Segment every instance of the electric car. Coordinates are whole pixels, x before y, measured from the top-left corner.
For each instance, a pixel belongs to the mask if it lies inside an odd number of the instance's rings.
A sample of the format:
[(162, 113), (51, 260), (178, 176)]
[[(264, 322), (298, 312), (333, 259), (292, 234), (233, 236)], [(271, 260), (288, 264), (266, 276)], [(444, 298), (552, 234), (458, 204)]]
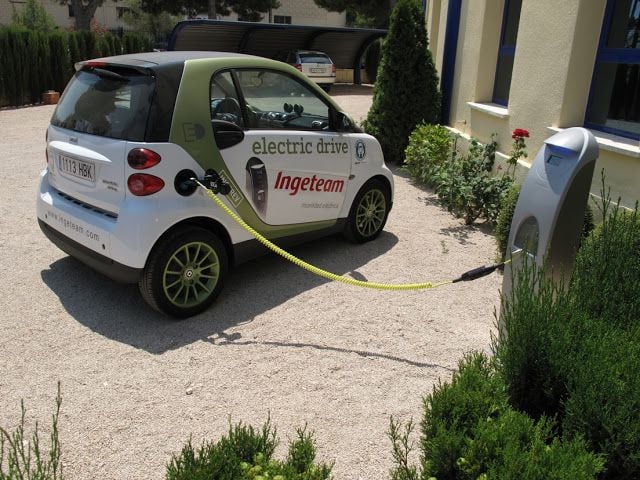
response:
[(80, 62), (52, 116), (47, 132), (47, 165), (40, 178), (37, 200), (38, 223), (46, 236), (62, 250), (116, 281), (137, 284), (143, 297), (154, 308), (174, 317), (187, 317), (205, 310), (220, 293), (228, 268), (266, 252), (253, 236), (213, 203), (194, 178), (217, 190), (225, 203), (253, 228), (282, 247), (339, 232), (354, 243), (374, 240), (383, 230), (393, 199), (393, 176), (384, 163), (381, 147), (374, 137), (364, 134), (327, 94), (295, 68), (277, 61), (240, 54), (172, 51), (125, 55)]

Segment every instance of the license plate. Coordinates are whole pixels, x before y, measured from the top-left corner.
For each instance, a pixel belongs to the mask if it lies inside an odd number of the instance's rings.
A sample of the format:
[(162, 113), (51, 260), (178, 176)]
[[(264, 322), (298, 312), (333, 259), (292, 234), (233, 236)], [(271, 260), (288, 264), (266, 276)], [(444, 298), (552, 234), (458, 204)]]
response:
[(312, 73), (324, 73), (326, 71), (325, 68), (311, 68), (310, 71)]
[(62, 155), (58, 155), (58, 169), (63, 172), (80, 179), (93, 183), (95, 183), (95, 165), (92, 163), (76, 159)]

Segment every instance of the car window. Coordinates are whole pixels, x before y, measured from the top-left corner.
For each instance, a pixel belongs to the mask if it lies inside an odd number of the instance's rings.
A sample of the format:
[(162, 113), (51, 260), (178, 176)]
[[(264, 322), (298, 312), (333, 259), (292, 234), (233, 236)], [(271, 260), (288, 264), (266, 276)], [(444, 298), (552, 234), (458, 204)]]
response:
[(302, 63), (309, 63), (328, 64), (332, 63), (328, 56), (323, 54), (315, 53), (300, 53), (300, 58)]
[(247, 70), (237, 70), (239, 82), (248, 110), (250, 128), (321, 130), (327, 130), (329, 126), (329, 107), (313, 90), (296, 79), (280, 72), (265, 70)]
[(211, 120), (222, 120), (231, 122), (243, 128), (244, 123), (238, 94), (230, 71), (226, 71), (215, 74), (212, 78), (210, 88)]
[(84, 133), (118, 139), (137, 141), (144, 140), (148, 114), (155, 85), (153, 77), (139, 74), (133, 71), (123, 71), (119, 73), (104, 69), (95, 69), (91, 70), (82, 70), (76, 73), (54, 113), (51, 121), (53, 125)]

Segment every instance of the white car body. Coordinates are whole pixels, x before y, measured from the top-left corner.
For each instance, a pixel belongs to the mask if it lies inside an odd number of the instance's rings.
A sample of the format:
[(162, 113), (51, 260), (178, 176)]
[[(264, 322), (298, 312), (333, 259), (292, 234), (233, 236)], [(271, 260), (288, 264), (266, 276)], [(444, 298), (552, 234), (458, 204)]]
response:
[[(256, 243), (251, 235), (211, 202), (203, 190), (194, 188), (187, 194), (180, 191), (179, 172), (191, 172), (199, 178), (204, 178), (209, 152), (202, 152), (202, 144), (214, 154), (218, 133), (191, 126), (191, 118), (210, 118), (209, 105), (203, 107), (192, 91), (207, 85), (222, 63), (227, 69), (251, 64), (251, 57), (220, 54), (210, 59), (204, 53), (188, 54), (184, 54), (185, 71), (176, 98), (168, 141), (157, 142), (112, 138), (79, 131), (52, 123), (47, 131), (47, 168), (41, 173), (37, 201), (37, 216), (44, 233), (63, 250), (117, 281), (140, 282), (158, 245), (173, 233), (186, 226), (208, 229), (224, 244), (230, 264), (236, 264), (260, 254), (263, 250), (248, 248)], [(352, 215), (354, 201), (365, 184), (375, 179), (388, 196), (384, 219), (391, 207), (393, 176), (384, 163), (381, 148), (376, 139), (357, 130), (347, 115), (338, 116), (347, 127), (340, 131), (325, 128), (317, 130), (250, 128), (233, 130), (242, 140), (231, 146), (219, 149), (217, 172), (230, 186), (229, 194), (220, 198), (266, 237), (286, 242), (343, 231)], [(140, 174), (162, 180), (164, 186), (152, 194), (141, 196), (133, 193), (131, 183)], [(162, 160), (143, 170), (133, 167), (127, 156), (141, 150), (153, 152)], [(296, 73), (278, 62), (256, 58), (257, 65), (301, 82)], [(110, 68), (111, 63), (126, 65), (138, 62), (135, 55), (100, 60), (95, 68)], [(326, 102), (330, 116), (337, 109), (327, 95), (316, 87), (317, 101)], [(168, 310), (150, 301), (155, 307), (175, 316), (189, 316), (200, 309)], [(262, 112), (257, 115), (268, 124), (278, 124), (278, 112)], [(142, 59), (150, 65), (162, 61), (164, 53), (142, 54)], [(64, 95), (59, 110), (54, 119), (64, 114)], [(211, 122), (226, 129), (228, 121)], [(302, 121), (303, 113), (291, 116), (294, 121)], [(202, 69), (212, 72), (202, 78)]]

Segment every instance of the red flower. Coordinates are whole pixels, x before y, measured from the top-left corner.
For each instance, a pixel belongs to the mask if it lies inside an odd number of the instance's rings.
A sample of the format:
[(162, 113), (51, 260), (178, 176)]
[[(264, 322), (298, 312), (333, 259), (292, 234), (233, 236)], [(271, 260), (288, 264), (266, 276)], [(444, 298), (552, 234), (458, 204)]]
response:
[(512, 133), (512, 139), (515, 139), (525, 137), (529, 138), (529, 133), (527, 129), (516, 128)]

